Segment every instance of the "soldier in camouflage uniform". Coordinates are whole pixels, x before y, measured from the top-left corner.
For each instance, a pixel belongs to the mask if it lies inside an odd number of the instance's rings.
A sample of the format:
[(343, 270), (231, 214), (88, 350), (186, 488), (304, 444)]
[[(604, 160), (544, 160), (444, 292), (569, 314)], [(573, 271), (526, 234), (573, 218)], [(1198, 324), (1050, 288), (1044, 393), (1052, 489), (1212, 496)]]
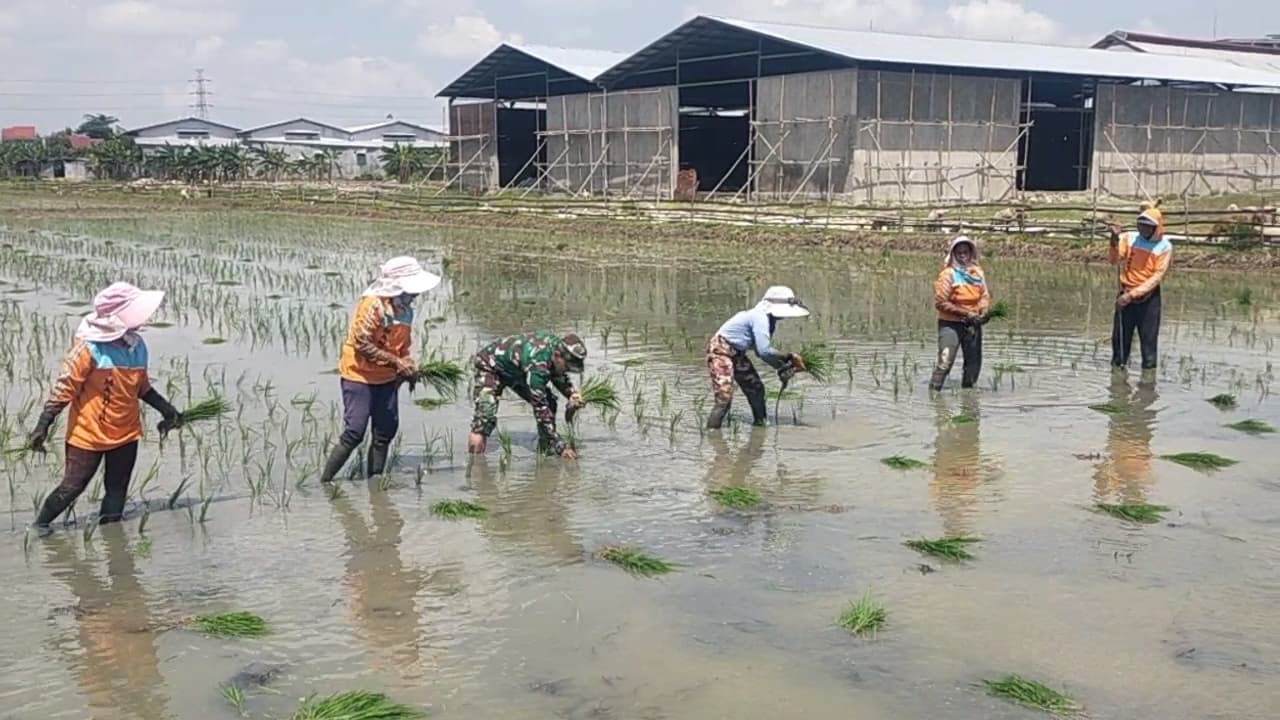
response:
[(568, 411), (575, 411), (583, 405), (581, 396), (568, 376), (569, 372), (582, 372), (587, 351), (584, 344), (576, 334), (571, 333), (561, 336), (541, 331), (501, 338), (483, 347), (474, 357), (475, 373), (473, 387), (474, 409), (469, 446), (470, 453), (483, 453), (489, 436), (496, 427), (499, 397), (507, 387), (532, 406), (541, 442), (551, 451), (568, 459), (576, 459), (576, 453), (563, 442), (556, 430), (557, 403), (548, 384), (552, 386), (568, 399)]
[(760, 302), (753, 308), (737, 313), (723, 324), (707, 345), (706, 357), (715, 403), (707, 420), (707, 429), (719, 429), (730, 409), (736, 382), (748, 399), (755, 425), (763, 425), (767, 419), (764, 385), (747, 352), (752, 350), (779, 373), (780, 379), (787, 380), (797, 371), (805, 370), (804, 359), (799, 354), (778, 352), (770, 343), (779, 318), (807, 317), (810, 313), (787, 286), (775, 286), (768, 289)]

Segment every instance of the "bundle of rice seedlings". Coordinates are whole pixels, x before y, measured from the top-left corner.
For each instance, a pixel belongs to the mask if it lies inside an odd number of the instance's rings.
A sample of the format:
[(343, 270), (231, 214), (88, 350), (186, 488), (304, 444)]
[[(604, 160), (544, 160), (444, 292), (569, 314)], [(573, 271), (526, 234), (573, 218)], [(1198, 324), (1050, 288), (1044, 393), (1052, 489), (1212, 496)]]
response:
[(875, 632), (884, 624), (887, 618), (887, 613), (884, 607), (877, 603), (869, 592), (856, 602), (851, 602), (850, 606), (840, 615), (835, 623), (856, 635)]
[(1129, 521), (1149, 524), (1158, 522), (1163, 519), (1163, 513), (1169, 512), (1170, 508), (1166, 506), (1140, 503), (1112, 504), (1098, 503), (1093, 507), (1098, 511)]
[(428, 717), (423, 711), (397, 703), (384, 694), (360, 690), (335, 694), (322, 699), (307, 698), (292, 716), (290, 720), (417, 720)]
[(825, 343), (818, 342), (814, 343), (806, 343), (801, 346), (798, 353), (803, 359), (805, 366), (805, 372), (816, 381), (824, 384), (829, 382), (834, 361), (833, 353), (827, 347)]
[(1089, 409), (1106, 414), (1110, 414), (1113, 415), (1122, 413), (1126, 410), (1125, 406), (1115, 403), (1110, 402), (1106, 403), (1089, 405)]
[(434, 398), (418, 398), (414, 400), (414, 404), (421, 408), (428, 410), (434, 410), (449, 404), (450, 400), (445, 398)]
[(466, 518), (482, 518), (488, 516), (489, 511), (486, 507), (464, 500), (442, 500), (433, 504), (430, 509), (432, 514), (443, 519), (454, 520)]
[(1268, 434), (1276, 432), (1275, 428), (1269, 424), (1261, 420), (1255, 419), (1248, 419), (1226, 425), (1226, 427), (1242, 432), (1255, 435), (1260, 434)]
[(977, 422), (977, 416), (962, 413), (952, 417), (950, 421), (953, 425), (971, 424)]
[(918, 539), (906, 541), (905, 545), (921, 553), (949, 560), (966, 560), (974, 557), (967, 549), (967, 545), (979, 542), (979, 538), (968, 536), (950, 536), (936, 539)]
[(220, 396), (215, 395), (191, 406), (182, 413), (184, 423), (188, 423), (210, 420), (232, 411), (232, 406)]
[(901, 455), (896, 455), (881, 459), (881, 463), (893, 469), (906, 470), (920, 469), (928, 467), (928, 463)]
[(610, 546), (602, 549), (596, 554), (599, 558), (617, 565), (633, 575), (645, 577), (650, 577), (669, 573), (675, 571), (675, 565), (650, 555), (635, 547), (617, 546)]
[(1193, 452), (1164, 455), (1160, 458), (1199, 470), (1215, 470), (1232, 466), (1238, 463), (1238, 461), (1210, 453)]
[(755, 507), (761, 504), (761, 499), (758, 493), (751, 488), (735, 486), (712, 489), (708, 494), (715, 500), (723, 506), (734, 509), (746, 509)]
[(432, 386), (436, 393), (442, 397), (449, 398), (456, 397), (458, 384), (465, 378), (465, 371), (460, 364), (447, 360), (432, 353), (421, 362), (418, 369), (419, 380)]
[(1036, 681), (1026, 679), (1016, 674), (1010, 674), (999, 680), (986, 680), (982, 681), (990, 694), (1024, 706), (1061, 716), (1074, 715), (1080, 712), (1081, 706), (1069, 696), (1046, 686)]
[(578, 389), (584, 403), (588, 405), (595, 405), (605, 410), (620, 411), (619, 395), (612, 381), (608, 378), (594, 377), (585, 381)]
[(1208, 399), (1208, 402), (1221, 410), (1230, 410), (1237, 407), (1237, 397), (1231, 394), (1223, 393)]
[(192, 626), (201, 632), (213, 636), (227, 638), (252, 638), (266, 636), (269, 632), (268, 625), (263, 618), (247, 611), (234, 611), (232, 612), (197, 616), (191, 622)]
[(989, 319), (1006, 319), (1010, 314), (1010, 309), (1006, 301), (1001, 300), (994, 303), (989, 309), (987, 315)]

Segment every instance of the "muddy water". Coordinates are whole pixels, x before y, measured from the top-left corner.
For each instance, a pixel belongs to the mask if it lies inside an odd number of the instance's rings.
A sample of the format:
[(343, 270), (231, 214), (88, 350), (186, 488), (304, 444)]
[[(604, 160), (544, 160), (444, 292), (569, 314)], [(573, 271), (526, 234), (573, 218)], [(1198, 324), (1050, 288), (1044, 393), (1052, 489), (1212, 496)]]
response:
[[(281, 669), (266, 687), (245, 690), (250, 717), (287, 717), (302, 696), (353, 688), (379, 689), (441, 717), (590, 718), (832, 717), (981, 719), (1034, 717), (975, 688), (978, 681), (1014, 671), (1070, 691), (1096, 718), (1266, 718), (1280, 705), (1280, 520), (1274, 441), (1222, 427), (1249, 416), (1280, 425), (1280, 406), (1270, 394), (1280, 286), (1261, 277), (1176, 273), (1168, 280), (1159, 375), (1115, 377), (1107, 370), (1112, 274), (1107, 268), (986, 261), (994, 292), (1015, 307), (1012, 319), (989, 325), (981, 389), (925, 393), (933, 349), (929, 292), (940, 259), (786, 252), (781, 248), (729, 249), (452, 233), (401, 226), (234, 215), (12, 224), (0, 234), (0, 321), (10, 338), (1, 428), (11, 448), (29, 424), (87, 297), (116, 277), (168, 289), (162, 327), (148, 331), (154, 378), (181, 404), (220, 391), (239, 407), (235, 416), (141, 450), (134, 499), (180, 506), (92, 533), (73, 526), (44, 539), (24, 537), (33, 502), (56, 484), (59, 458), (3, 457), (0, 502), (9, 518), (0, 607), (10, 641), (0, 646), (2, 715), (18, 718), (234, 718), (218, 687), (252, 663)], [(589, 341), (589, 374), (610, 374), (624, 399), (618, 418), (583, 413), (578, 463), (537, 459), (528, 408), (507, 397), (499, 419), (515, 442), (509, 462), (496, 447), (468, 469), (463, 451), (470, 408), (463, 399), (428, 412), (404, 400), (396, 472), (388, 481), (350, 482), (334, 500), (315, 485), (315, 467), (338, 426), (334, 355), (350, 303), (382, 257), (405, 250), (430, 260), (448, 279), (419, 309), (425, 347), (460, 361), (484, 339), (526, 327), (578, 328)], [(697, 430), (708, 396), (700, 349), (720, 321), (774, 282), (790, 283), (816, 312), (810, 320), (783, 323), (780, 345), (825, 338), (838, 352), (831, 384), (800, 380), (770, 428), (750, 430), (739, 398), (736, 427), (714, 436)], [(180, 627), (182, 617), (227, 609), (248, 609), (269, 619), (274, 634), (262, 640), (213, 640)], [(637, 580), (591, 556), (613, 543), (636, 544), (682, 567), (662, 580)], [(888, 610), (888, 624), (872, 639), (853, 638), (832, 624), (845, 605), (870, 591)], [(901, 542), (946, 533), (978, 534), (975, 560), (955, 565), (921, 557)], [(1137, 527), (1087, 510), (1097, 502), (1152, 502), (1173, 507), (1164, 523)], [(764, 511), (724, 512), (705, 493), (721, 485), (750, 485), (768, 500)], [(429, 516), (428, 506), (443, 498), (469, 498), (492, 509), (489, 519), (449, 523)], [(1242, 461), (1209, 476), (1158, 458), (1164, 453), (1210, 451)], [(893, 471), (879, 460), (899, 453), (930, 463), (926, 470)], [(1240, 409), (1222, 413), (1204, 400), (1224, 391), (1238, 395)], [(1087, 408), (1107, 401), (1128, 408), (1111, 416)]]

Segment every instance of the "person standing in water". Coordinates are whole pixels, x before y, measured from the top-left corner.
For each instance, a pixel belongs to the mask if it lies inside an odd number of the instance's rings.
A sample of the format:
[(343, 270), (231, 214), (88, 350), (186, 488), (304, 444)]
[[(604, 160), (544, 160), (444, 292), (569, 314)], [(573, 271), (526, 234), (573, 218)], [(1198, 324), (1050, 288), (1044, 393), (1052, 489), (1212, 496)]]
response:
[(783, 354), (771, 346), (778, 319), (805, 317), (811, 314), (788, 286), (772, 286), (755, 307), (737, 313), (724, 323), (707, 344), (706, 360), (713, 390), (715, 404), (707, 420), (707, 429), (719, 429), (731, 407), (735, 381), (749, 400), (755, 426), (766, 424), (767, 414), (764, 386), (759, 375), (747, 354), (752, 348), (761, 360), (779, 371), (780, 378), (789, 379), (795, 372), (805, 370), (804, 359), (796, 353)]
[(1118, 224), (1110, 227), (1109, 262), (1122, 266), (1119, 275), (1119, 293), (1115, 302), (1112, 338), (1112, 367), (1118, 369), (1128, 367), (1135, 329), (1139, 337), (1142, 370), (1156, 369), (1158, 357), (1158, 339), (1161, 322), (1161, 285), (1171, 261), (1172, 245), (1165, 237), (1162, 212), (1157, 207), (1144, 207), (1138, 218), (1136, 232), (1122, 232)]
[(344, 429), (324, 465), (320, 479), (322, 483), (332, 482), (363, 439), (367, 427), (372, 424), (372, 440), (368, 451), (366, 472), (370, 478), (384, 473), (390, 445), (399, 429), (398, 391), (403, 382), (416, 383), (419, 371), (411, 357), (412, 327), (414, 319), (414, 302), (418, 295), (437, 287), (443, 278), (427, 271), (413, 257), (401, 256), (387, 261), (381, 268), (381, 276), (361, 296), (353, 311), (347, 336), (342, 346), (339, 368), (344, 414)]
[(139, 332), (157, 310), (164, 297), (163, 291), (144, 291), (129, 283), (117, 282), (96, 294), (93, 312), (83, 318), (76, 331), (73, 345), (63, 361), (62, 371), (25, 446), (31, 451), (44, 452), (52, 424), (64, 408), (70, 406), (66, 435), (64, 480), (47, 496), (33, 525), (43, 531), (79, 498), (101, 465), (105, 465), (99, 521), (103, 523), (118, 521), (122, 516), (143, 430), (139, 401), (145, 402), (163, 416), (157, 430), (164, 434), (182, 425), (182, 416), (151, 384), (148, 372), (148, 349)]
[(938, 356), (929, 387), (934, 391), (940, 391), (954, 364), (958, 352), (963, 353), (962, 388), (971, 388), (976, 384), (982, 365), (982, 327), (988, 320), (987, 314), (991, 304), (991, 297), (984, 273), (977, 260), (977, 248), (975, 243), (964, 235), (952, 240), (948, 248), (945, 265), (935, 281), (934, 302), (938, 315)]

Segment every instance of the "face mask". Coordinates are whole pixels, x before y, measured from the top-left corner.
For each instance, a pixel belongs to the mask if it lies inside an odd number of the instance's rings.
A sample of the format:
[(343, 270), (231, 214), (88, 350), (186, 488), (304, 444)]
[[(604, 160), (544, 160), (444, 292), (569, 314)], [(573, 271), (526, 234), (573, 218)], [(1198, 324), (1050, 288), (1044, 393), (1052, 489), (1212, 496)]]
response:
[(1144, 239), (1151, 239), (1155, 232), (1156, 228), (1146, 225), (1139, 225), (1137, 230), (1140, 237)]

